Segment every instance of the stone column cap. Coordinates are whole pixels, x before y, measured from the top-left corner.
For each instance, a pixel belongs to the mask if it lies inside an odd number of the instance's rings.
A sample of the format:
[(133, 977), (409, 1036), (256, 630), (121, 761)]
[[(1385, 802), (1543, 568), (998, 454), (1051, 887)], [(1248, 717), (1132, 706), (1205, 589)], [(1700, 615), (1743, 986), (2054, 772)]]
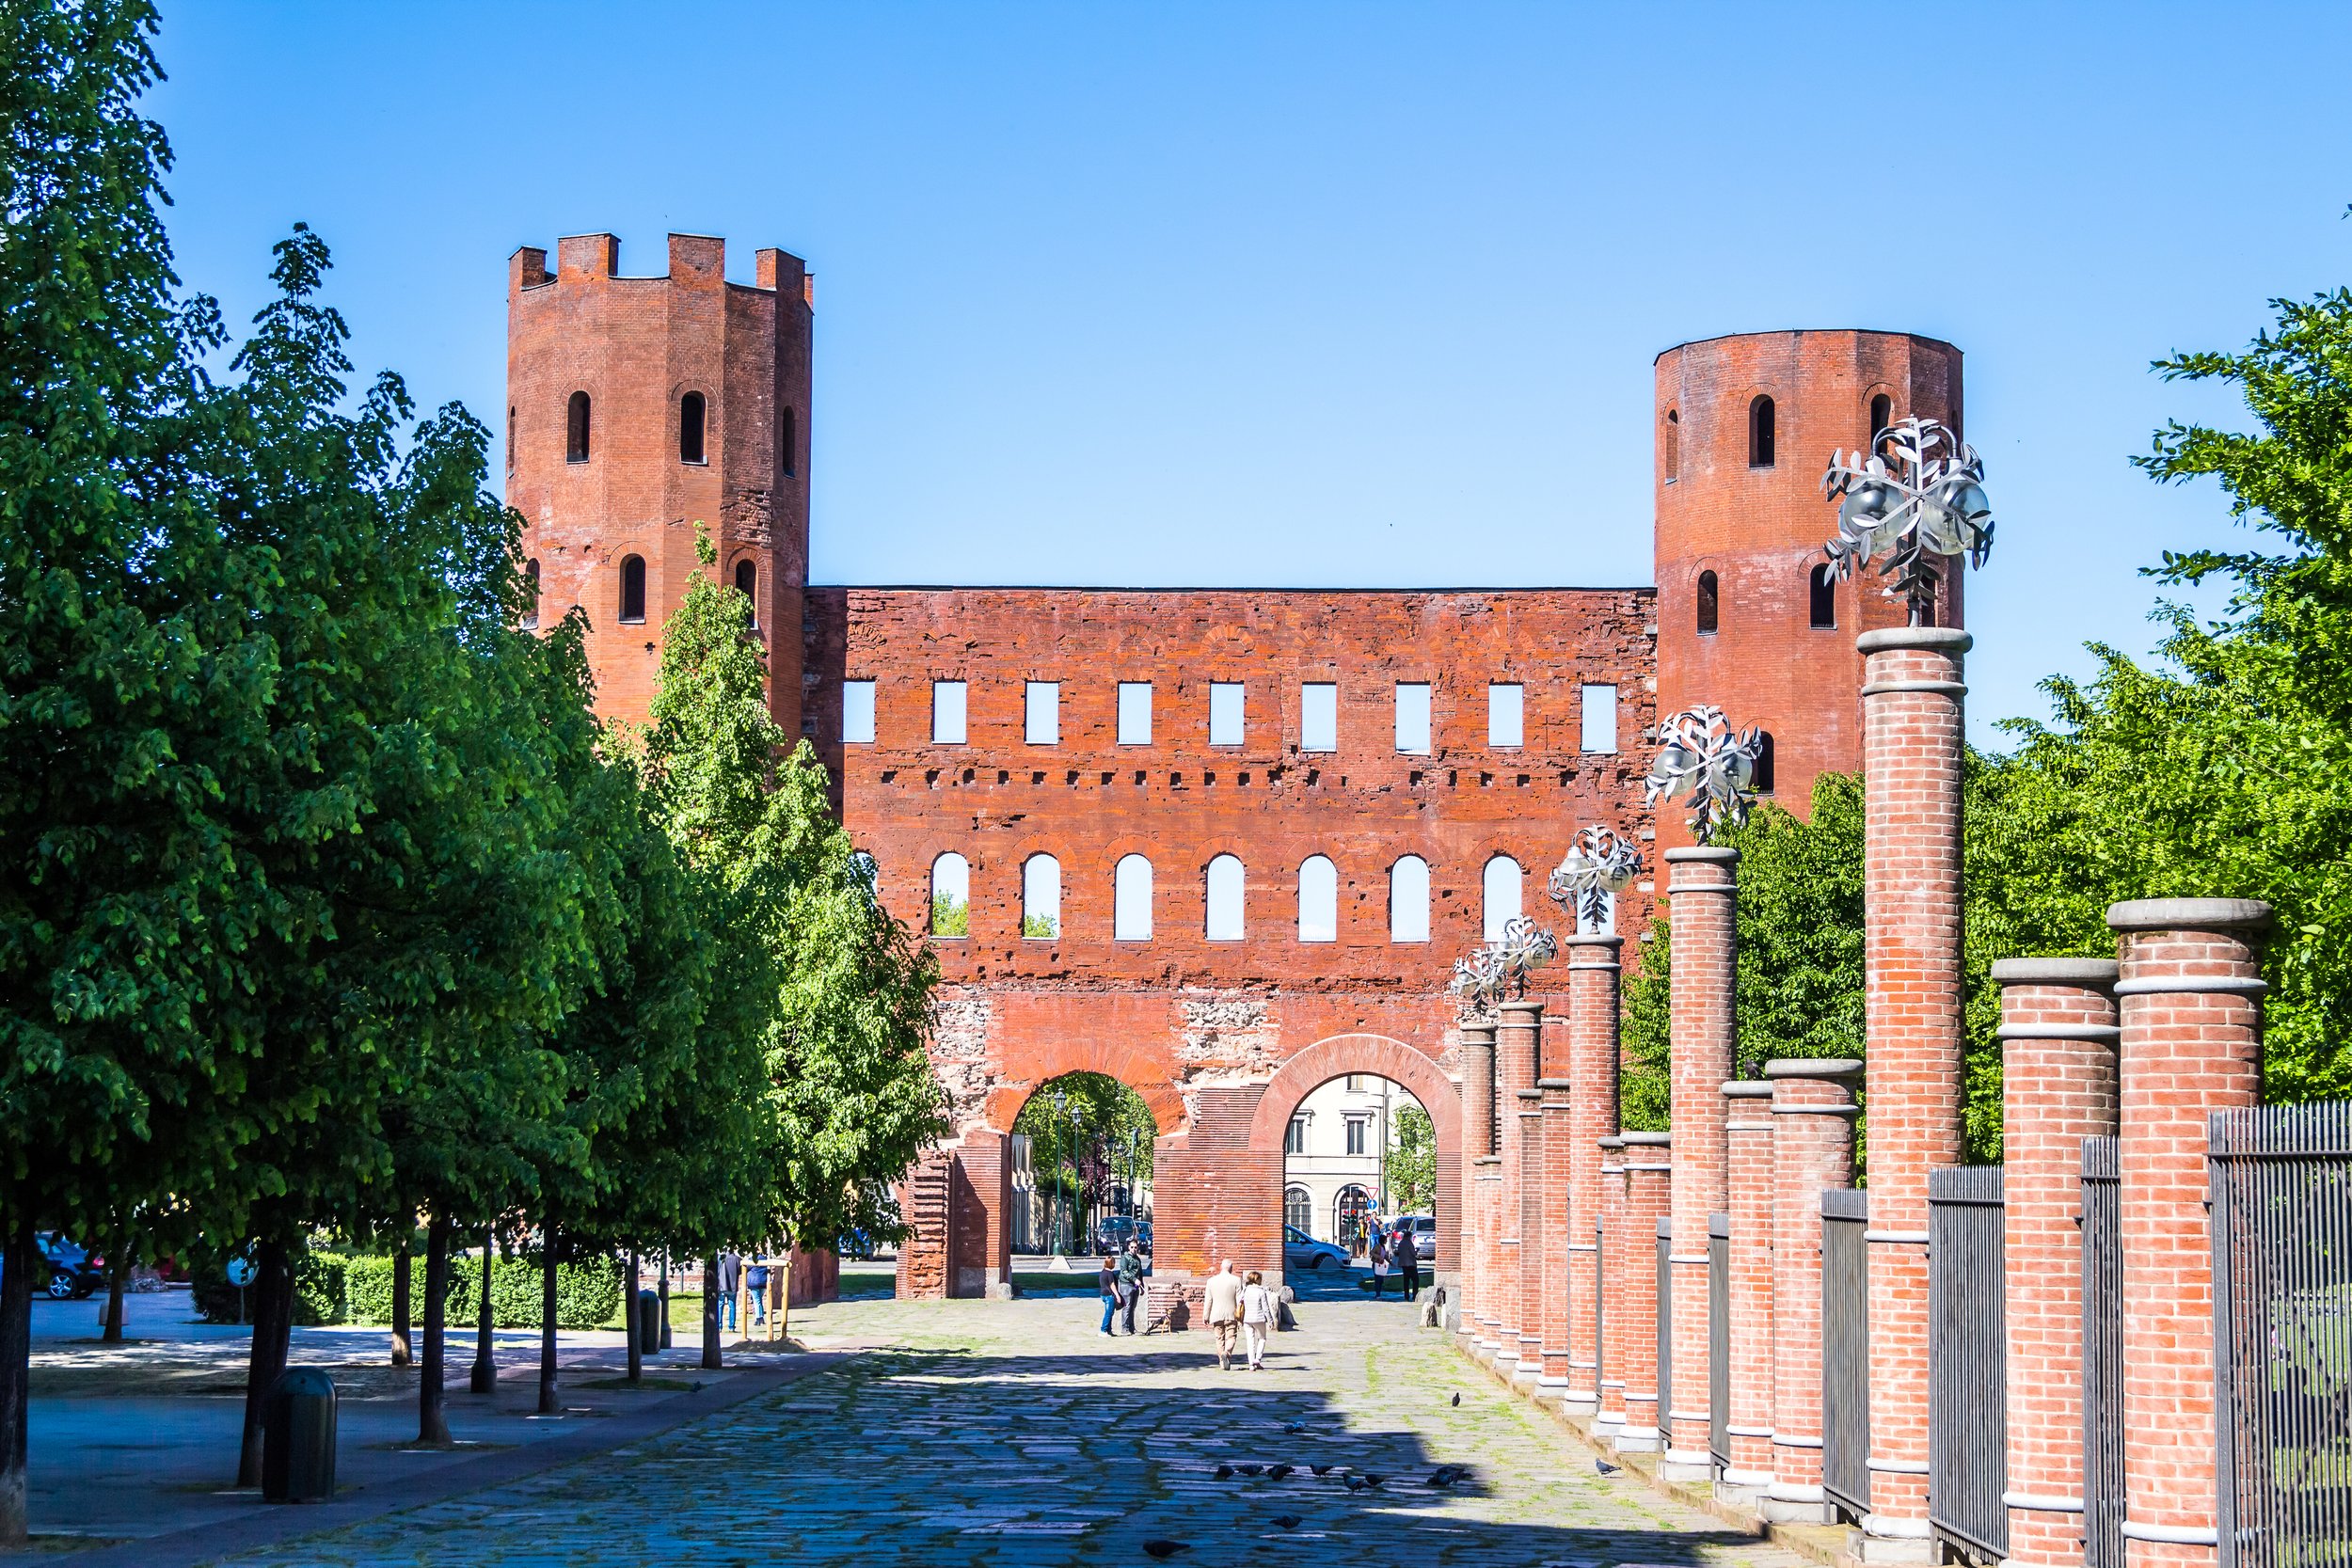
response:
[(1556, 1078), (1544, 1078), (1537, 1081), (1537, 1093), (1547, 1089), (1570, 1090), (1574, 1085), (1570, 1080)]
[(2028, 957), (1999, 959), (1991, 966), (1991, 978), (1999, 985), (2057, 985), (2112, 986), (2118, 978), (2120, 965), (2110, 958), (2066, 957)]
[(1531, 1100), (1539, 1099), (1542, 1091), (1540, 1087), (1522, 1087), (1513, 1091), (1516, 1097), (1524, 1100)]
[(1728, 1081), (1722, 1085), (1722, 1093), (1727, 1097), (1738, 1098), (1767, 1098), (1772, 1093), (1772, 1085), (1769, 1081)]
[(2108, 927), (2118, 931), (2233, 929), (2260, 929), (2271, 924), (2272, 907), (2263, 900), (2219, 897), (2172, 897), (2124, 901), (2112, 905), (2106, 915)]
[(1598, 1147), (1605, 1148), (1619, 1148), (1623, 1147), (1624, 1141), (1623, 1137), (1618, 1135), (1609, 1135), (1597, 1140)]
[(1667, 848), (1661, 858), (1668, 863), (1693, 862), (1727, 863), (1739, 860), (1739, 850), (1730, 847), (1695, 846)]
[(1881, 651), (1909, 649), (1926, 649), (1963, 653), (1973, 646), (1973, 635), (1963, 629), (1947, 627), (1905, 626), (1877, 629), (1863, 633), (1856, 640), (1857, 652), (1866, 655)]
[(1765, 1063), (1764, 1069), (1766, 1079), (1843, 1078), (1861, 1074), (1867, 1065), (1859, 1059), (1833, 1058), (1778, 1058)]
[(1499, 1006), (1502, 1011), (1519, 1010), (1531, 1010), (1540, 1015), (1546, 1006), (1543, 998), (1532, 996), (1502, 1001)]
[(1621, 1146), (1664, 1147), (1671, 1143), (1671, 1133), (1666, 1132), (1622, 1132), (1617, 1135)]
[(1492, 1023), (1469, 1023), (1457, 1025), (1457, 1032), (1465, 1037), (1464, 1043), (1476, 1043), (1491, 1045), (1493, 1040), (1485, 1038), (1473, 1040), (1469, 1037), (1477, 1036), (1482, 1037), (1492, 1036), (1497, 1026)]
[(1613, 934), (1586, 934), (1579, 933), (1559, 938), (1560, 944), (1566, 947), (1585, 946), (1620, 948), (1625, 939), (1621, 936)]

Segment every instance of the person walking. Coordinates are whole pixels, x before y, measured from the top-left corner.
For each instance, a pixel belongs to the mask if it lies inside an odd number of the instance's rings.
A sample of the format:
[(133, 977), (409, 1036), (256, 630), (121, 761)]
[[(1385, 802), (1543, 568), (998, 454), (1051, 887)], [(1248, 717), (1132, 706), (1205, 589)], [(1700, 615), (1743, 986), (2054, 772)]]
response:
[(763, 1257), (752, 1259), (745, 1272), (744, 1282), (748, 1292), (749, 1315), (743, 1325), (746, 1334), (753, 1326), (764, 1326), (767, 1319), (766, 1296), (770, 1274), (769, 1266)]
[(1261, 1271), (1252, 1270), (1248, 1274), (1242, 1292), (1242, 1316), (1249, 1370), (1263, 1370), (1263, 1361), (1267, 1337), (1273, 1327), (1279, 1307), (1273, 1293), (1263, 1283)]
[(1375, 1228), (1373, 1234), (1370, 1255), (1373, 1291), (1376, 1300), (1383, 1299), (1391, 1267), (1391, 1252), (1387, 1232)]
[(742, 1283), (742, 1259), (740, 1253), (726, 1251), (719, 1255), (715, 1284), (719, 1296), (719, 1307), (723, 1333), (732, 1334), (736, 1332), (738, 1314), (738, 1298)]
[(1144, 1263), (1138, 1240), (1131, 1239), (1118, 1259), (1118, 1281), (1122, 1310), (1121, 1319), (1126, 1334), (1131, 1337), (1136, 1335), (1136, 1319), (1137, 1307), (1143, 1294)]
[(1120, 1278), (1118, 1269), (1118, 1259), (1108, 1254), (1101, 1257), (1098, 1274), (1098, 1290), (1103, 1306), (1103, 1313), (1099, 1332), (1107, 1337), (1112, 1335), (1114, 1315), (1120, 1305)]
[(1422, 1284), (1418, 1240), (1413, 1228), (1413, 1222), (1408, 1219), (1401, 1223), (1394, 1245), (1405, 1298), (1408, 1302), (1416, 1302)]
[(1230, 1370), (1241, 1318), (1241, 1303), (1244, 1282), (1235, 1273), (1233, 1259), (1226, 1259), (1218, 1272), (1208, 1280), (1204, 1292), (1204, 1303), (1208, 1321), (1216, 1336), (1220, 1369)]

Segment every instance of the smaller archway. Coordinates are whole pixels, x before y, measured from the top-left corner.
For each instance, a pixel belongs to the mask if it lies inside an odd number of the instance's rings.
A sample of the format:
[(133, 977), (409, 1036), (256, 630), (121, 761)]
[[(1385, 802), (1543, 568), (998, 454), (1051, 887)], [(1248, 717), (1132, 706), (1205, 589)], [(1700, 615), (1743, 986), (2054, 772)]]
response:
[(1152, 935), (1152, 866), (1144, 855), (1132, 853), (1120, 858), (1114, 872), (1114, 941), (1150, 941)]
[(1052, 854), (1040, 853), (1029, 856), (1023, 864), (1023, 904), (1022, 935), (1026, 940), (1051, 941), (1061, 935), (1061, 876), (1058, 862)]
[(1390, 884), (1390, 940), (1393, 942), (1426, 942), (1429, 939), (1429, 869), (1425, 861), (1415, 855), (1405, 855), (1391, 866)]
[(1105, 1073), (1076, 1069), (1047, 1080), (1031, 1092), (1011, 1122), (1009, 1248), (1017, 1254), (1096, 1257), (1122, 1250), (1131, 1238), (1151, 1251), (1152, 1183), (1157, 1126), (1150, 1107), (1135, 1089)]
[(1302, 862), (1298, 876), (1298, 940), (1302, 942), (1333, 942), (1337, 934), (1337, 875), (1333, 862), (1318, 853)]
[(957, 939), (969, 936), (969, 867), (964, 856), (951, 851), (938, 856), (931, 864), (930, 934), (934, 938)]
[(1484, 940), (1490, 942), (1502, 939), (1509, 922), (1523, 913), (1523, 869), (1510, 855), (1498, 854), (1487, 860), (1482, 877), (1483, 912), (1482, 931)]
[(1205, 877), (1205, 939), (1211, 942), (1240, 942), (1245, 936), (1245, 872), (1241, 859), (1229, 853), (1216, 855), (1207, 865)]

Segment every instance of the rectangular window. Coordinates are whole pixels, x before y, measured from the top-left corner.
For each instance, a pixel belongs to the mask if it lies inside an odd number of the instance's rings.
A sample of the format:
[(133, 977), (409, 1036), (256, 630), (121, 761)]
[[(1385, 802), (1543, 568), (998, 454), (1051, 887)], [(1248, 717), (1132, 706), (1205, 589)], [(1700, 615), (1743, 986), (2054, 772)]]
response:
[(1217, 682), (1210, 685), (1210, 745), (1237, 747), (1244, 744), (1244, 684), (1237, 682)]
[(1617, 732), (1617, 688), (1613, 685), (1583, 685), (1581, 690), (1581, 750), (1585, 752), (1613, 753), (1618, 750)]
[(870, 744), (875, 741), (875, 700), (876, 683), (871, 680), (844, 681), (842, 736), (843, 743)]
[(966, 683), (960, 680), (934, 680), (933, 688), (932, 743), (937, 744), (963, 744), (966, 739)]
[(1301, 689), (1301, 752), (1327, 752), (1336, 751), (1337, 704), (1337, 686), (1332, 683), (1305, 683)]
[(1489, 687), (1488, 744), (1490, 748), (1519, 748), (1524, 743), (1523, 687), (1516, 683), (1491, 683)]
[(1345, 1152), (1350, 1155), (1361, 1155), (1367, 1152), (1367, 1119), (1359, 1117), (1349, 1117), (1345, 1124)]
[(1118, 743), (1121, 745), (1149, 745), (1152, 738), (1152, 685), (1148, 682), (1120, 682), (1118, 687)]
[(1058, 682), (1031, 682), (1025, 684), (1025, 738), (1028, 745), (1054, 745), (1058, 743)]
[(1307, 1118), (1295, 1117), (1288, 1125), (1285, 1135), (1284, 1149), (1285, 1154), (1299, 1154), (1305, 1151)]
[(1344, 1091), (1353, 1094), (1365, 1092), (1365, 1075), (1349, 1074), (1344, 1077)]
[(1431, 750), (1431, 686), (1426, 683), (1399, 683), (1395, 689), (1395, 747), (1400, 753), (1428, 753)]

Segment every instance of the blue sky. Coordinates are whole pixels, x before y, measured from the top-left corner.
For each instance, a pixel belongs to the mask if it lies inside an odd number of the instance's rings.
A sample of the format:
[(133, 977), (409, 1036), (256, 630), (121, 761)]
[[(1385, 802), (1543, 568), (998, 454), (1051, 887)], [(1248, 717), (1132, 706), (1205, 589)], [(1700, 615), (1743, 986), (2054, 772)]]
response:
[(659, 271), (669, 229), (726, 235), (739, 277), (765, 244), (807, 256), (818, 277), (813, 573), (816, 580), (1281, 585), (1586, 584), (1650, 581), (1649, 362), (1679, 340), (1789, 325), (1910, 328), (1966, 351), (1970, 436), (1984, 452), (2000, 531), (1992, 564), (1970, 585), (1972, 726), (2044, 710), (2036, 681), (2090, 667), (2085, 640), (2147, 648), (2153, 590), (2137, 566), (2234, 533), (2213, 489), (2157, 490), (2126, 463), (2166, 416), (2233, 421), (2225, 392), (2161, 384), (2146, 365), (2172, 349), (2237, 347), (2268, 322), (2267, 298), (2312, 293), (2352, 277), (2352, 96), (2343, 87), (2352, 8), (2124, 7), (1019, 6), (273, 5), (167, 0), (156, 113), (177, 149), (170, 228), (183, 276), (241, 320), (261, 304), (269, 245), (300, 219), (327, 237), (359, 365), (399, 369), (424, 405), (457, 398), (486, 417), (502, 401), (504, 259), (516, 245), (611, 229), (627, 271)]

